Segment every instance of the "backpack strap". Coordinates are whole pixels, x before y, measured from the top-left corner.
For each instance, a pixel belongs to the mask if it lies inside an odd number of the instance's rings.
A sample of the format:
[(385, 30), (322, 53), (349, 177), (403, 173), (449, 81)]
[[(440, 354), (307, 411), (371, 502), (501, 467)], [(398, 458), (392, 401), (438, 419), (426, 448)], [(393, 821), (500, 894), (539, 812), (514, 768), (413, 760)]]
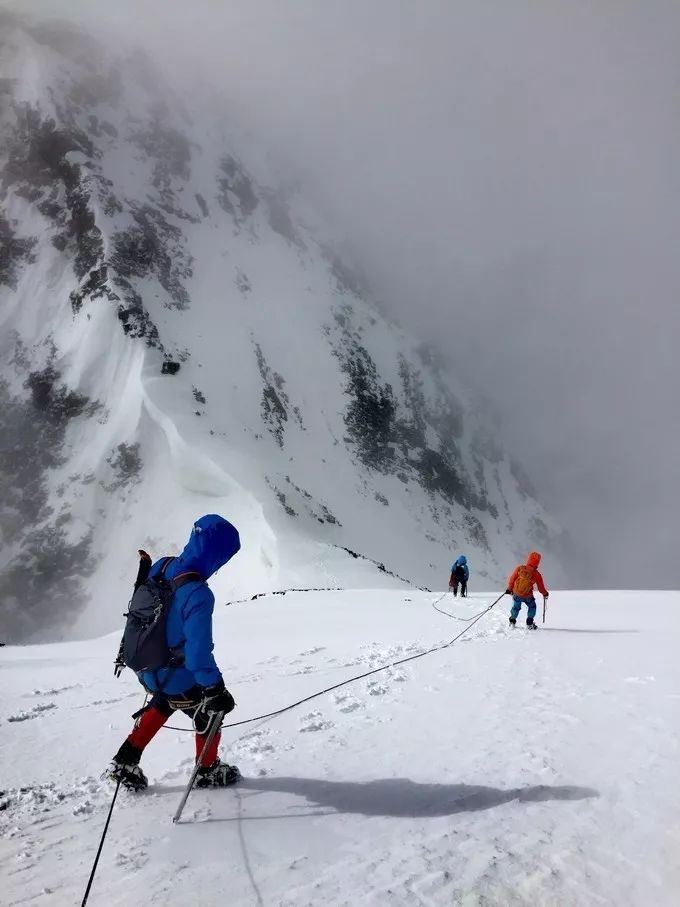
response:
[[(179, 588), (189, 582), (196, 581), (205, 582), (205, 578), (201, 574), (196, 571), (185, 571), (170, 579), (165, 580), (175, 588)], [(165, 579), (165, 573), (170, 564), (175, 558), (171, 556), (164, 559), (158, 575)]]
[(195, 581), (206, 582), (203, 576), (197, 572), (193, 571), (186, 571), (186, 572), (179, 574), (169, 581), (177, 588), (178, 588), (190, 582)]
[(166, 570), (171, 562), (175, 559), (173, 556), (169, 556), (164, 559), (161, 567), (159, 571), (159, 576), (165, 578), (165, 574)]

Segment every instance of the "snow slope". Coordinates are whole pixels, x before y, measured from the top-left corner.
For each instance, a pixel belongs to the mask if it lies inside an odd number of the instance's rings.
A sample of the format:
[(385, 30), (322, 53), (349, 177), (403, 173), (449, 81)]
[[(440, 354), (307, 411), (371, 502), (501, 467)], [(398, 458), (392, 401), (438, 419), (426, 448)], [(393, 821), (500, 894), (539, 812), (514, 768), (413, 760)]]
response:
[[(581, 592), (552, 594), (545, 628), (534, 634), (507, 628), (507, 598), (450, 648), (337, 690), (278, 718), (224, 731), (223, 754), (239, 764), (245, 777), (237, 789), (192, 793), (181, 826), (170, 822), (189, 772), (193, 741), (189, 734), (165, 729), (149, 747), (142, 762), (153, 784), (144, 796), (120, 795), (89, 904), (114, 905), (466, 905), (669, 907), (680, 899), (680, 685), (678, 593)], [(141, 691), (128, 671), (119, 682), (111, 674), (116, 635), (92, 641), (0, 649), (3, 697), (0, 753), (3, 773), (0, 849), (4, 905), (80, 903), (112, 793), (96, 778), (131, 726), (130, 713), (142, 704)], [(256, 716), (374, 666), (449, 640), (465, 626), (432, 610), (436, 595), (405, 589), (290, 593), (217, 609), (217, 656), (238, 704), (233, 720)], [(475, 594), (466, 602), (442, 601), (459, 618), (475, 614), (495, 596)]]
[[(29, 23), (0, 12), (0, 413), (0, 607), (6, 618), (4, 641), (97, 635), (115, 628), (127, 597), (137, 546), (158, 554), (180, 548), (194, 519), (205, 512), (221, 512), (239, 527), (243, 551), (214, 586), (221, 601), (265, 589), (356, 584), (356, 565), (342, 547), (360, 552), (424, 586), (442, 582), (454, 557), (465, 550), (475, 575), (494, 585), (531, 546), (558, 552), (560, 533), (465, 386), (427, 350), (384, 317), (369, 290), (338, 253), (338, 244), (300, 194), (284, 186), (260, 145), (240, 133), (233, 117), (214, 100), (193, 95), (188, 106), (170, 92), (138, 54), (124, 58), (64, 25)], [(364, 583), (382, 587), (385, 575), (367, 569)]]

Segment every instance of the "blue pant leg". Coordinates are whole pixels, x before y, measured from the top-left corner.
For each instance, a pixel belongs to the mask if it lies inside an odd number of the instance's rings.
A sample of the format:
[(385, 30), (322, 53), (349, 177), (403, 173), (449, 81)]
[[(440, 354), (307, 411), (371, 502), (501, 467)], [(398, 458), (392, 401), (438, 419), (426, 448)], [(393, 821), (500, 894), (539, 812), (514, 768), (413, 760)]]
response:
[(513, 605), (511, 609), (511, 617), (516, 620), (518, 615), (521, 608), (522, 600), (519, 596), (513, 595)]
[(533, 623), (536, 614), (537, 606), (534, 596), (533, 595), (530, 599), (526, 600), (528, 611), (527, 619), (527, 623)]

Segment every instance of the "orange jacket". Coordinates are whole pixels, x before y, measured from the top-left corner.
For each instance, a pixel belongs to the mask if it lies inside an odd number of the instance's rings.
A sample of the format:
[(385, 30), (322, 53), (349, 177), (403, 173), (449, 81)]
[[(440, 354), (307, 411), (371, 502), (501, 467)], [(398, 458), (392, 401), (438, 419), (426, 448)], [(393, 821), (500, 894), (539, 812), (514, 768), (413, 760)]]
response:
[[(541, 559), (540, 553), (534, 551), (529, 554), (526, 562), (526, 566), (533, 569), (533, 579), (532, 592), (534, 585), (538, 587), (539, 592), (546, 598), (550, 594), (545, 586), (541, 573), (537, 569)], [(516, 581), (520, 568), (525, 565), (518, 565), (514, 570), (508, 579), (507, 589), (512, 591)]]

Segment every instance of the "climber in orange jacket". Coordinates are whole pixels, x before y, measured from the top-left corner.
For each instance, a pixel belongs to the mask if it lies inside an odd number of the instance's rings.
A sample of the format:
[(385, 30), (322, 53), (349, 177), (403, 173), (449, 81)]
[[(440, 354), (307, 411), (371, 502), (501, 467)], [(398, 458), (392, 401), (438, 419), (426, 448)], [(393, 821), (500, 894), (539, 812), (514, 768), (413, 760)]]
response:
[(528, 556), (526, 563), (517, 566), (508, 579), (506, 594), (513, 595), (513, 604), (509, 619), (510, 625), (514, 627), (520, 610), (523, 603), (527, 605), (527, 628), (532, 629), (537, 629), (534, 619), (536, 612), (536, 603), (533, 592), (535, 585), (545, 599), (550, 595), (545, 585), (541, 574), (537, 569), (541, 559), (541, 554), (533, 550)]

